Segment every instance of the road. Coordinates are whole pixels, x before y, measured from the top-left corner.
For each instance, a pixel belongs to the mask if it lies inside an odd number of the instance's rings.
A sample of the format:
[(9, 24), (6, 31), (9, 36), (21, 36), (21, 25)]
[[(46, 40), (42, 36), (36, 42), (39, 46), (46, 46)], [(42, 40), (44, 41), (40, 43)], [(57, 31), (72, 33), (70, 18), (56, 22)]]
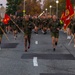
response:
[(3, 35), (1, 47), (0, 54), (0, 75), (75, 75), (75, 48), (73, 46), (74, 43), (72, 41), (71, 45), (68, 45), (68, 44), (70, 40), (67, 40), (66, 37), (66, 33), (63, 33), (61, 30), (60, 35), (58, 45), (55, 52), (53, 52), (53, 50), (51, 42), (51, 37), (49, 31), (48, 34), (44, 35), (40, 32), (36, 35), (37, 34), (32, 33), (31, 44), (31, 48), (27, 51), (29, 52), (24, 52), (24, 35), (21, 33), (19, 33), (17, 38), (15, 41), (12, 34), (7, 34), (10, 40), (11, 41), (6, 40), (5, 36)]

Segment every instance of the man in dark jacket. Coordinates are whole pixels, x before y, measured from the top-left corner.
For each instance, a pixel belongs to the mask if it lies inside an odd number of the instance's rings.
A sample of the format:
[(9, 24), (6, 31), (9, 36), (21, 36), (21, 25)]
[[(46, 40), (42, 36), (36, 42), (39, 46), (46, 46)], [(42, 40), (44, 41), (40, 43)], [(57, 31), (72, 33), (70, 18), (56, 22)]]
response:
[(52, 40), (53, 48), (53, 50), (54, 52), (57, 45), (59, 36), (59, 30), (61, 29), (62, 25), (60, 22), (61, 21), (57, 19), (56, 15), (53, 15), (53, 19), (51, 23), (50, 21), (50, 28)]
[[(30, 48), (31, 38), (32, 26), (33, 28), (32, 23), (30, 20), (28, 15), (27, 15), (23, 18), (23, 22), (24, 32), (25, 44), (25, 52), (27, 52), (27, 48), (28, 50)], [(28, 48), (27, 47), (27, 42), (28, 44)]]

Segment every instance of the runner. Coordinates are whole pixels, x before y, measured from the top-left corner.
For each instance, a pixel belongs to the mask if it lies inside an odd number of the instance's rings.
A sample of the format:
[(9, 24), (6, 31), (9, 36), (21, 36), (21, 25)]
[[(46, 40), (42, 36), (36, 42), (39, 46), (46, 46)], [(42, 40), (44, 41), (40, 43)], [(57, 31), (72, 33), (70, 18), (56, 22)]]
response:
[(56, 15), (53, 15), (53, 20), (50, 24), (50, 28), (52, 40), (53, 47), (53, 51), (55, 51), (58, 41), (59, 37), (59, 30), (61, 29), (62, 25), (61, 23), (60, 25), (60, 20), (57, 19)]
[[(32, 22), (29, 20), (29, 16), (27, 15), (23, 18), (23, 26), (24, 26), (24, 38), (25, 38), (25, 52), (27, 52), (27, 49), (29, 49), (30, 48), (30, 43), (31, 43), (31, 32), (32, 32), (32, 28), (33, 26), (32, 26)], [(28, 44), (27, 44), (28, 43)], [(28, 45), (28, 46), (27, 45)], [(28, 48), (27, 47), (28, 47)]]

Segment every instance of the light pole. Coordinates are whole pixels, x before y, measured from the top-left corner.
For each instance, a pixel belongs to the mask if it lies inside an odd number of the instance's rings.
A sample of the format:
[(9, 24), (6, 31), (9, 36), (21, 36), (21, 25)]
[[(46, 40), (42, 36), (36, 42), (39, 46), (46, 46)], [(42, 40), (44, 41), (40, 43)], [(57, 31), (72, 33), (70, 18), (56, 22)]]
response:
[(51, 14), (51, 10), (52, 6), (50, 4), (49, 8), (50, 6), (50, 16)]
[(58, 18), (58, 5), (59, 1), (57, 0), (56, 1), (56, 14)]
[(46, 9), (46, 13), (47, 15), (47, 10), (48, 10), (46, 7), (45, 11)]
[(23, 12), (23, 16), (25, 16), (25, 0), (24, 1), (24, 7)]

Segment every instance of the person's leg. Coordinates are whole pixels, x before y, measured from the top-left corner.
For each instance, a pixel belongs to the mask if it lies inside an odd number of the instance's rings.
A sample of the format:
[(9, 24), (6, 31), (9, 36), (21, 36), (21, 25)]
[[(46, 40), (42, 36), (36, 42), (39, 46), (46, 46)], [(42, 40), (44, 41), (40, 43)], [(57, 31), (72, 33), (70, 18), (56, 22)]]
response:
[(0, 34), (0, 51), (1, 49), (1, 44), (2, 38), (2, 34)]
[(11, 29), (10, 25), (9, 27), (8, 25), (8, 33), (10, 33)]
[(74, 48), (75, 46), (75, 32), (74, 34)]
[(29, 43), (28, 48), (29, 49), (30, 48), (31, 40), (31, 35), (32, 34), (28, 35), (28, 45)]
[(17, 37), (18, 32), (19, 31), (15, 30), (15, 36)]
[(58, 42), (58, 38), (55, 38), (55, 44), (57, 47)]
[(25, 35), (25, 52), (27, 52), (27, 43), (28, 37), (29, 36)]
[(59, 33), (56, 33), (55, 38), (55, 45), (57, 46), (59, 35)]
[(55, 38), (56, 37), (52, 36), (52, 40), (53, 50), (54, 52), (56, 47), (55, 44)]
[(0, 35), (0, 45), (2, 40), (2, 35)]
[(15, 41), (16, 39), (16, 37), (15, 30), (13, 30), (13, 34)]
[(16, 40), (17, 36), (17, 30), (13, 30), (14, 39)]
[(44, 32), (45, 35), (47, 32), (47, 28), (45, 26), (43, 30)]
[(71, 39), (71, 29), (69, 27), (67, 30), (67, 39)]
[(38, 27), (36, 25), (34, 30), (36, 31), (34, 31), (37, 35), (38, 33)]
[(55, 37), (52, 37), (52, 44), (55, 49)]

